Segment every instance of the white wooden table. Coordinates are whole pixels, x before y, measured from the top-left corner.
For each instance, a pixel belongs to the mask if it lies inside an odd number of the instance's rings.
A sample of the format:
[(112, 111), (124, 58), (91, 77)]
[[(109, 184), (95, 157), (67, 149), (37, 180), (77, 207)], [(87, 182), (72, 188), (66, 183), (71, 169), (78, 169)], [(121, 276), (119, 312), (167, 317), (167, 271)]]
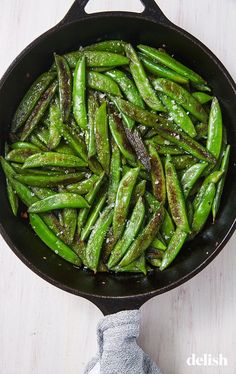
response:
[[(96, 351), (96, 325), (102, 315), (98, 309), (87, 301), (64, 292), (48, 284), (25, 267), (11, 251), (0, 237), (0, 374), (82, 374), (86, 363)], [(177, 289), (151, 300), (142, 307), (142, 325), (140, 343), (149, 354), (159, 363), (165, 374), (214, 373), (232, 374), (236, 372), (236, 318), (236, 261), (235, 242), (235, 235), (214, 262), (192, 280)], [(204, 42), (223, 62), (235, 79), (236, 77), (236, 59), (235, 36), (236, 0), (158, 0), (159, 5), (171, 20), (189, 31)], [(72, 4), (74, 0), (43, 0), (39, 1), (23, 0), (0, 0), (1, 17), (0, 28), (0, 75), (2, 75), (15, 56), (31, 41), (59, 21)], [(120, 1), (91, 0), (89, 7), (90, 11), (104, 10), (142, 10), (139, 0)], [(189, 367), (185, 361), (194, 353), (199, 357), (205, 353), (214, 356), (221, 354), (227, 358), (228, 366), (223, 368), (199, 367)]]

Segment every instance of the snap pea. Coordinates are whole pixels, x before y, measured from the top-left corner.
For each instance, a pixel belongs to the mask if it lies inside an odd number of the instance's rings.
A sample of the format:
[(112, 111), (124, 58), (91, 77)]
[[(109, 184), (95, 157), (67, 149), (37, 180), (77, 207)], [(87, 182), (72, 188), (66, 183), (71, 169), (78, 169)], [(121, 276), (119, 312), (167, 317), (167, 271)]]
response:
[(149, 107), (154, 110), (159, 111), (164, 111), (164, 110), (163, 106), (158, 98), (155, 93), (150, 83), (142, 65), (135, 51), (131, 45), (126, 43), (125, 50), (127, 57), (131, 60), (129, 68), (130, 66), (131, 73), (140, 94), (142, 98)]
[(189, 155), (176, 155), (172, 156), (172, 161), (177, 171), (178, 170), (182, 170), (188, 168), (189, 168), (194, 165), (197, 161), (197, 159)]
[(178, 226), (177, 228), (171, 239), (167, 249), (164, 254), (160, 268), (161, 272), (162, 271), (168, 267), (173, 261), (174, 260), (181, 249), (186, 239), (188, 234), (184, 231), (182, 231)]
[(47, 146), (43, 144), (43, 143), (38, 137), (36, 134), (31, 134), (30, 138), (29, 136), (29, 141), (36, 146), (42, 151), (46, 151), (48, 150)]
[(134, 150), (136, 154), (137, 158), (148, 172), (150, 172), (151, 168), (151, 165), (149, 155), (147, 151), (146, 146), (143, 141), (138, 130), (137, 129), (131, 130), (127, 128), (125, 128), (125, 132), (128, 139)]
[(88, 151), (88, 157), (91, 158), (91, 157), (96, 155), (96, 148), (95, 129), (95, 120), (96, 112), (99, 106), (98, 103), (96, 96), (90, 91), (88, 95), (88, 116), (89, 132)]
[(222, 177), (218, 183), (216, 187), (216, 192), (213, 203), (212, 208), (213, 220), (214, 222), (219, 209), (222, 195), (226, 177), (228, 169), (230, 152), (230, 145), (228, 145), (223, 156), (221, 164), (220, 169), (224, 173)]
[(18, 149), (14, 149), (9, 152), (6, 157), (6, 160), (15, 162), (19, 163), (23, 163), (31, 156), (38, 153), (39, 151), (38, 149), (28, 148), (23, 149), (19, 148)]
[(178, 61), (165, 52), (158, 50), (155, 48), (141, 44), (137, 46), (139, 50), (149, 57), (150, 57), (155, 61), (157, 61), (175, 71), (191, 81), (197, 83), (201, 84), (205, 84), (205, 81), (201, 76)]
[(172, 219), (170, 215), (166, 209), (165, 208), (165, 212), (163, 221), (160, 227), (160, 232), (163, 237), (167, 243), (169, 243), (174, 233), (175, 227)]
[(87, 83), (89, 88), (106, 93), (116, 96), (122, 96), (119, 87), (115, 81), (111, 78), (108, 76), (95, 71), (90, 71), (88, 72)]
[(98, 200), (95, 205), (91, 210), (91, 212), (86, 222), (86, 223), (81, 232), (81, 240), (86, 240), (90, 234), (91, 230), (92, 230), (93, 226), (96, 222), (103, 207), (106, 201), (107, 195), (103, 193)]
[(30, 223), (32, 227), (35, 232), (44, 243), (52, 250), (61, 257), (67, 261), (77, 266), (81, 266), (81, 261), (80, 259), (72, 249), (62, 242), (47, 226), (39, 216), (39, 215), (31, 213), (29, 216), (30, 220)]
[(88, 161), (86, 150), (86, 146), (82, 138), (77, 134), (76, 133), (74, 129), (70, 129), (67, 126), (63, 125), (62, 128), (62, 134), (66, 142), (68, 142), (68, 143), (71, 148), (75, 153), (77, 155), (86, 162)]
[(164, 172), (161, 160), (158, 154), (158, 153), (154, 147), (150, 145), (149, 148), (150, 159), (151, 165), (151, 170), (152, 190), (153, 194), (159, 202), (160, 202), (164, 205), (165, 204), (166, 196), (166, 188)]
[(123, 267), (114, 268), (113, 270), (116, 271), (120, 272), (137, 273), (142, 273), (145, 275), (147, 275), (147, 271), (146, 260), (144, 254), (137, 259), (128, 265)]
[(214, 183), (209, 183), (206, 188), (205, 191), (204, 195), (200, 201), (197, 207), (194, 211), (192, 226), (192, 236), (197, 234), (203, 227), (211, 211), (216, 191), (216, 188)]
[(88, 193), (93, 187), (95, 183), (98, 179), (98, 176), (94, 174), (89, 177), (89, 178), (73, 184), (67, 185), (66, 188), (68, 192), (76, 193), (80, 195), (83, 195)]
[(120, 107), (119, 103), (117, 99), (117, 97), (111, 96), (110, 95), (111, 104), (112, 102), (117, 109), (122, 118), (124, 125), (128, 128), (132, 130), (135, 124), (135, 120), (134, 120), (127, 115), (123, 112), (122, 111)]
[(182, 131), (179, 130), (178, 126), (167, 121), (162, 117), (156, 115), (146, 110), (140, 108), (136, 106), (131, 103), (120, 98), (117, 98), (117, 103), (118, 101), (120, 107), (123, 112), (132, 118), (146, 126), (154, 127), (161, 136), (177, 145), (182, 148), (187, 152), (200, 159), (214, 164), (216, 161), (213, 155), (206, 150), (201, 144), (197, 142)]
[(161, 251), (165, 251), (167, 247), (166, 246), (160, 239), (156, 238), (155, 238), (151, 244), (151, 248), (152, 247)]
[(196, 89), (197, 91), (210, 92), (211, 92), (211, 89), (205, 84), (198, 84), (194, 82), (191, 82), (191, 84), (195, 90)]
[(168, 110), (169, 118), (170, 119), (174, 121), (182, 130), (186, 132), (189, 136), (194, 137), (198, 134), (197, 133), (192, 122), (190, 118), (181, 106), (179, 105), (173, 100), (166, 95), (164, 94), (160, 94), (159, 96), (163, 104), (166, 108)]
[(205, 169), (207, 165), (206, 163), (197, 163), (192, 166), (185, 171), (181, 179), (181, 183), (183, 191), (185, 198), (187, 198), (192, 188), (200, 177)]
[(114, 238), (119, 239), (122, 234), (127, 216), (130, 202), (133, 190), (137, 180), (139, 172), (139, 168), (134, 168), (127, 172), (121, 180), (118, 189), (115, 203), (113, 221), (113, 226)]
[(62, 56), (60, 56), (56, 54), (54, 54), (55, 62), (56, 65), (59, 84), (60, 109), (62, 117), (62, 121), (65, 122), (68, 120), (71, 111), (72, 105), (72, 79), (70, 69), (66, 59)]
[(107, 232), (112, 222), (113, 215), (113, 211), (111, 206), (109, 206), (104, 209), (102, 213), (98, 219), (90, 235), (86, 249), (86, 256), (88, 267), (96, 273), (97, 269), (99, 262), (102, 245), (105, 238)]
[(146, 186), (147, 182), (146, 180), (142, 180), (138, 183), (137, 183), (133, 191), (130, 204), (132, 208), (135, 204), (136, 204), (140, 197), (143, 197), (146, 191)]
[(46, 212), (57, 209), (70, 208), (89, 208), (89, 205), (85, 199), (77, 194), (69, 193), (58, 193), (44, 199), (37, 202), (36, 202), (29, 207), (28, 211), (31, 213), (39, 213)]
[(105, 101), (98, 109), (95, 116), (95, 131), (96, 147), (97, 151), (98, 159), (106, 173), (108, 174), (109, 172), (110, 160), (110, 149), (108, 131), (107, 109), (107, 106)]
[(40, 199), (44, 199), (48, 197), (50, 197), (54, 195), (55, 195), (55, 191), (52, 190), (52, 189), (44, 187), (45, 188), (41, 187), (42, 188), (38, 187), (31, 187), (31, 189), (33, 193), (34, 194)]
[(114, 140), (119, 148), (120, 151), (123, 156), (133, 164), (135, 164), (136, 160), (136, 158), (131, 146), (127, 138), (124, 127), (123, 126), (122, 121), (119, 116), (117, 116), (115, 112), (109, 115), (109, 127)]
[(51, 101), (54, 96), (58, 86), (57, 82), (53, 82), (49, 87), (42, 95), (28, 118), (25, 124), (21, 133), (20, 139), (23, 141), (27, 139), (27, 138), (33, 131), (39, 123), (46, 111)]
[(22, 127), (31, 114), (35, 106), (45, 91), (55, 78), (56, 74), (53, 72), (46, 72), (41, 75), (32, 85), (23, 98), (18, 107), (13, 118), (11, 126), (11, 130), (14, 134), (20, 127)]
[(111, 253), (111, 255), (108, 262), (108, 268), (110, 269), (117, 265), (120, 260), (124, 256), (132, 242), (135, 238), (139, 231), (144, 219), (145, 211), (145, 207), (142, 200), (142, 197), (140, 197), (137, 202), (134, 208), (129, 221), (127, 222), (126, 227), (122, 236), (115, 246)]
[(220, 106), (218, 101), (216, 97), (215, 96), (212, 100), (211, 108), (209, 116), (208, 132), (207, 143), (206, 147), (217, 160), (220, 154), (222, 142), (222, 116)]
[(112, 151), (110, 167), (109, 179), (108, 192), (108, 204), (111, 204), (115, 202), (115, 200), (120, 181), (121, 173), (121, 157), (119, 149), (116, 143), (114, 141), (112, 144)]
[(54, 186), (70, 184), (74, 182), (78, 182), (80, 180), (85, 176), (85, 172), (76, 172), (78, 173), (74, 173), (63, 175), (53, 175), (49, 176), (41, 175), (15, 175), (15, 179), (22, 183), (30, 186), (47, 187), (54, 187)]
[(160, 225), (163, 217), (163, 209), (161, 206), (153, 215), (147, 224), (142, 230), (135, 240), (133, 242), (127, 252), (119, 263), (118, 266), (120, 267), (118, 268), (123, 267), (128, 265), (142, 255), (150, 245), (154, 239), (157, 234)]
[(35, 133), (36, 135), (39, 140), (48, 148), (49, 136), (49, 131), (48, 127), (41, 127), (39, 128), (35, 131)]
[(23, 168), (21, 164), (13, 163), (11, 163), (11, 165), (17, 173), (25, 175), (38, 175), (45, 176), (43, 175), (49, 176), (56, 175), (60, 175), (65, 173), (65, 171), (62, 167), (61, 169), (63, 170), (59, 171), (47, 170), (43, 170), (39, 168), (29, 169), (31, 168), (25, 169)]
[(61, 139), (61, 111), (59, 107), (56, 102), (50, 105), (49, 113), (49, 137), (48, 141), (47, 146), (50, 150), (52, 150), (57, 147), (60, 143)]
[(182, 189), (178, 179), (177, 173), (173, 164), (170, 157), (167, 156), (165, 164), (166, 185), (168, 201), (170, 208), (172, 217), (177, 227), (186, 232), (189, 233), (190, 231), (186, 209), (185, 201)]
[(107, 52), (103, 51), (91, 51), (85, 50), (83, 51), (78, 51), (70, 52), (64, 56), (69, 64), (70, 68), (75, 68), (77, 61), (82, 58), (81, 57), (85, 56), (88, 68), (89, 67), (114, 67), (119, 66), (126, 65), (129, 63), (129, 59), (126, 57), (116, 53)]
[(102, 51), (116, 53), (120, 54), (124, 54), (124, 50), (125, 42), (124, 42), (121, 40), (108, 40), (106, 41), (98, 42), (94, 44), (89, 45), (85, 47), (84, 46), (84, 50), (97, 51)]
[(77, 63), (75, 68), (73, 84), (73, 112), (77, 123), (81, 129), (86, 130), (87, 128), (87, 120), (86, 97), (86, 63), (85, 56), (83, 56)]
[(153, 85), (156, 90), (161, 92), (177, 102), (179, 105), (183, 106), (184, 109), (188, 111), (199, 120), (204, 122), (205, 121), (206, 121), (208, 116), (203, 107), (187, 90), (178, 84), (169, 80), (162, 78), (158, 78), (154, 80), (153, 81)]
[[(171, 145), (164, 144), (162, 145), (158, 144), (157, 136), (155, 136), (152, 138), (147, 140), (146, 143), (151, 145), (155, 147), (157, 151), (160, 155), (169, 155), (167, 154), (174, 155), (182, 155), (184, 151), (184, 150), (178, 147)], [(171, 143), (168, 141), (167, 141), (167, 142)], [(156, 141), (157, 139), (157, 143)]]
[(217, 171), (215, 171), (208, 175), (204, 180), (193, 201), (193, 206), (195, 211), (197, 209), (205, 194), (207, 188), (210, 183), (211, 183), (215, 184), (219, 182), (224, 172), (221, 170)]
[(81, 159), (76, 156), (65, 154), (58, 153), (54, 152), (46, 152), (42, 153), (37, 153), (29, 157), (28, 157), (23, 166), (23, 168), (27, 168), (44, 167), (48, 166), (65, 167), (78, 167), (78, 168), (87, 166), (87, 163), (85, 161)]
[[(11, 148), (14, 149), (29, 150), (36, 151), (40, 151), (40, 148), (37, 146), (31, 143), (27, 142), (22, 142), (18, 141), (20, 142), (16, 142), (12, 144), (11, 143)], [(8, 151), (5, 156), (9, 153), (9, 149)]]
[(164, 66), (153, 61), (148, 59), (144, 54), (139, 54), (139, 56), (144, 66), (148, 71), (157, 76), (169, 79), (177, 83), (184, 84), (188, 83), (188, 79), (172, 70)]
[(192, 95), (194, 98), (198, 100), (201, 104), (205, 104), (212, 100), (213, 97), (203, 92), (193, 92)]

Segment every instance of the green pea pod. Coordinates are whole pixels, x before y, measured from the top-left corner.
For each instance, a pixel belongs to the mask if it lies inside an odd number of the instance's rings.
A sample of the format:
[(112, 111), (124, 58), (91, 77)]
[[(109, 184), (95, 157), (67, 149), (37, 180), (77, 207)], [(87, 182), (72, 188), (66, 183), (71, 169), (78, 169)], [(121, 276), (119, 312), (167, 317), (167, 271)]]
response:
[(119, 239), (122, 234), (127, 216), (130, 202), (133, 190), (137, 180), (139, 172), (139, 168), (134, 168), (127, 172), (121, 180), (119, 186), (116, 197), (113, 220), (113, 226), (114, 238)]
[(187, 214), (185, 201), (182, 189), (178, 179), (177, 173), (173, 164), (170, 157), (167, 156), (165, 165), (166, 183), (167, 195), (172, 217), (177, 227), (186, 232), (189, 233), (190, 231)]
[(147, 182), (146, 180), (142, 180), (138, 183), (137, 183), (133, 191), (130, 204), (132, 208), (136, 204), (140, 197), (143, 197), (146, 191), (146, 186)]
[(125, 49), (127, 57), (131, 60), (130, 67), (131, 73), (140, 94), (142, 98), (149, 107), (154, 110), (159, 111), (164, 111), (164, 110), (163, 106), (158, 98), (155, 93), (140, 61), (135, 51), (131, 45), (132, 44), (126, 44)]
[[(89, 205), (92, 205), (100, 189), (104, 182), (105, 178), (105, 173), (103, 173), (95, 183), (92, 189), (86, 194), (85, 198)], [(83, 208), (85, 209), (81, 209), (78, 215), (77, 230), (78, 235), (79, 235), (86, 221), (87, 217), (89, 213), (89, 209), (87, 208)]]
[(149, 173), (151, 169), (151, 165), (149, 155), (145, 145), (139, 132), (137, 129), (131, 130), (125, 127), (125, 131), (127, 138), (135, 152), (138, 160), (138, 164), (142, 164)]
[(78, 182), (80, 180), (85, 176), (85, 172), (77, 172), (79, 173), (74, 173), (68, 174), (47, 176), (43, 175), (15, 175), (15, 179), (22, 183), (30, 186), (47, 187), (54, 187), (59, 185), (63, 185), (70, 184), (74, 182)]
[(7, 188), (7, 192), (8, 198), (11, 208), (12, 211), (15, 216), (17, 216), (17, 214), (19, 206), (19, 202), (18, 197), (16, 193), (10, 180), (8, 179), (6, 179)]
[(95, 129), (95, 120), (96, 112), (98, 108), (98, 102), (96, 96), (90, 91), (88, 95), (88, 116), (89, 132), (88, 151), (88, 157), (91, 158), (91, 157), (96, 155), (96, 148)]
[(190, 118), (181, 106), (180, 106), (173, 100), (166, 95), (164, 94), (160, 94), (159, 96), (162, 102), (167, 109), (169, 114), (169, 119), (174, 121), (180, 128), (186, 132), (189, 136), (194, 137), (198, 134), (197, 133), (192, 122)]
[(177, 102), (179, 105), (183, 106), (184, 109), (188, 111), (199, 120), (205, 122), (203, 121), (207, 121), (208, 116), (201, 104), (184, 88), (178, 84), (169, 80), (162, 78), (158, 78), (154, 80), (153, 81), (153, 85), (156, 90), (161, 92)]
[(122, 96), (119, 87), (115, 81), (111, 78), (108, 76), (95, 71), (89, 71), (88, 74), (88, 78), (87, 83), (89, 88), (106, 93), (116, 96)]
[(126, 43), (121, 40), (108, 40), (104, 41), (89, 45), (85, 47), (84, 46), (84, 50), (95, 51), (102, 51), (116, 53), (120, 54), (124, 54), (125, 53), (124, 48), (125, 44)]
[(39, 216), (39, 215), (31, 213), (29, 216), (30, 218), (30, 223), (33, 229), (42, 241), (52, 250), (61, 257), (67, 261), (77, 266), (81, 266), (81, 261), (80, 259), (72, 249), (62, 242), (47, 226)]
[(87, 66), (90, 67), (114, 67), (119, 66), (126, 65), (129, 63), (129, 59), (126, 57), (119, 54), (102, 51), (87, 51), (89, 50), (82, 51), (78, 51), (70, 52), (64, 56), (69, 64), (70, 68), (75, 68), (78, 60), (82, 58), (81, 57), (85, 56), (86, 58)]
[(151, 165), (151, 170), (152, 188), (153, 194), (159, 202), (160, 202), (164, 205), (165, 204), (166, 196), (166, 189), (164, 172), (161, 160), (156, 150), (153, 146), (150, 145), (149, 148), (150, 159)]
[(107, 232), (112, 222), (113, 215), (113, 211), (111, 206), (109, 206), (104, 209), (102, 213), (98, 219), (93, 229), (89, 238), (86, 250), (86, 256), (88, 267), (95, 272), (96, 272), (98, 267), (102, 245), (104, 241)]
[(14, 134), (20, 127), (22, 127), (31, 114), (34, 108), (47, 88), (52, 82), (55, 79), (56, 75), (54, 72), (46, 72), (41, 75), (33, 84), (28, 91), (20, 103), (16, 111), (12, 121), (11, 130)]
[(51, 189), (50, 188), (31, 187), (31, 189), (33, 193), (34, 194), (40, 199), (44, 199), (48, 197), (50, 197), (54, 195), (55, 195), (55, 191), (54, 191)]
[(66, 234), (68, 239), (68, 243), (72, 244), (75, 235), (77, 223), (77, 210), (72, 208), (65, 208), (64, 210), (63, 208), (62, 214), (64, 226), (66, 230)]
[[(161, 145), (157, 143), (156, 142), (156, 136), (155, 136), (152, 138), (147, 140), (146, 143), (151, 145), (156, 149), (158, 153), (165, 156), (169, 154), (170, 155), (182, 155), (184, 151), (180, 148), (175, 146), (169, 145)], [(167, 141), (168, 142), (170, 143), (171, 142)]]
[(113, 142), (112, 147), (112, 151), (110, 167), (109, 179), (108, 194), (108, 204), (111, 204), (115, 202), (116, 196), (120, 181), (121, 173), (121, 157), (119, 149), (116, 143)]
[(142, 230), (141, 232), (133, 242), (127, 252), (119, 263), (118, 266), (120, 267), (118, 268), (123, 267), (128, 265), (142, 255), (150, 245), (156, 236), (163, 217), (163, 209), (161, 206), (153, 215), (147, 224)]
[(196, 182), (200, 177), (205, 169), (207, 165), (206, 163), (198, 163), (196, 164), (195, 164), (186, 170), (182, 176), (181, 181), (181, 183), (183, 191), (185, 198), (187, 198), (189, 194), (189, 193), (195, 184)]
[(76, 133), (74, 129), (69, 129), (67, 126), (63, 125), (62, 128), (62, 134), (66, 142), (68, 142), (69, 145), (74, 152), (82, 159), (87, 162), (89, 160), (88, 159), (86, 151), (86, 146), (82, 138), (77, 134)]
[[(40, 148), (39, 147), (34, 145), (34, 144), (27, 142), (22, 142), (18, 141), (20, 142), (16, 142), (12, 144), (11, 143), (11, 148), (14, 149), (28, 150), (35, 151), (40, 151)], [(10, 152), (7, 152), (6, 155), (7, 157), (7, 154)]]
[(90, 234), (91, 231), (99, 216), (104, 205), (106, 201), (107, 196), (106, 194), (102, 194), (102, 195), (97, 202), (94, 207), (93, 207), (89, 216), (86, 223), (81, 232), (81, 240), (86, 240)]
[(214, 183), (209, 183), (206, 188), (205, 191), (204, 195), (200, 201), (197, 207), (194, 211), (192, 226), (192, 235), (196, 235), (203, 227), (211, 211), (216, 191), (216, 188)]
[(27, 139), (27, 138), (33, 131), (39, 123), (40, 122), (48, 107), (56, 92), (58, 86), (57, 82), (53, 82), (40, 98), (30, 115), (27, 120), (24, 126), (20, 137), (21, 141), (23, 141)]
[(118, 101), (120, 107), (123, 112), (132, 118), (146, 126), (150, 127), (154, 127), (161, 136), (177, 145), (182, 148), (187, 152), (200, 159), (214, 164), (216, 161), (214, 157), (199, 143), (197, 142), (182, 131), (179, 130), (178, 126), (167, 121), (162, 117), (156, 115), (136, 106), (131, 103), (120, 98), (117, 98), (117, 103)]
[(109, 174), (110, 158), (110, 149), (108, 131), (107, 110), (106, 102), (104, 102), (98, 109), (96, 113), (95, 120), (95, 130), (96, 146), (98, 157), (98, 159), (106, 173)]
[(216, 187), (216, 192), (213, 203), (212, 207), (213, 221), (215, 221), (216, 216), (218, 212), (222, 195), (226, 177), (228, 169), (230, 152), (230, 145), (228, 145), (223, 156), (220, 169), (224, 173), (222, 177), (218, 183)]
[(143, 255), (140, 256), (140, 257), (128, 265), (123, 267), (120, 267), (112, 269), (112, 270), (120, 272), (137, 273), (143, 273), (145, 276), (147, 273), (147, 269), (145, 256)]
[(191, 85), (194, 86), (192, 87), (198, 91), (209, 92), (211, 92), (211, 89), (205, 84), (199, 84), (192, 82), (191, 81)]
[(219, 182), (222, 177), (222, 175), (225, 173), (221, 170), (217, 171), (215, 171), (208, 175), (204, 180), (193, 201), (193, 206), (195, 211), (197, 209), (205, 194), (207, 188), (210, 183), (214, 183), (215, 184)]
[(29, 157), (28, 157), (23, 166), (23, 168), (48, 167), (46, 166), (66, 167), (70, 168), (71, 167), (83, 167), (87, 166), (87, 163), (81, 159), (76, 156), (65, 154), (58, 153), (54, 152), (45, 152), (43, 153), (37, 153)]
[(55, 148), (60, 144), (61, 138), (61, 112), (59, 107), (56, 102), (50, 105), (49, 114), (49, 120), (50, 124), (49, 125), (49, 137), (48, 141), (47, 146), (51, 150)]
[(187, 84), (188, 83), (188, 79), (172, 70), (164, 66), (153, 61), (148, 59), (144, 54), (139, 54), (139, 56), (145, 68), (151, 73), (160, 77), (169, 79), (177, 83), (183, 84)]
[(168, 267), (173, 261), (174, 260), (181, 249), (186, 239), (188, 234), (184, 231), (183, 231), (178, 227), (174, 233), (171, 239), (167, 249), (164, 254), (160, 268), (161, 272), (162, 271)]
[(129, 78), (127, 76), (123, 71), (119, 70), (111, 70), (105, 73), (105, 74), (111, 78), (118, 84), (128, 101), (142, 108), (144, 108), (144, 104), (142, 99), (133, 81)]
[(160, 232), (167, 243), (169, 243), (174, 233), (175, 229), (175, 227), (172, 219), (170, 215), (166, 209), (163, 221), (160, 228)]
[(93, 174), (89, 178), (84, 180), (77, 183), (71, 184), (72, 185), (67, 185), (66, 188), (68, 192), (76, 193), (80, 195), (83, 195), (88, 193), (93, 187), (95, 183), (98, 179), (98, 176)]
[(123, 234), (121, 238), (117, 243), (111, 253), (111, 255), (108, 262), (108, 268), (110, 269), (117, 265), (118, 263), (125, 254), (138, 233), (143, 222), (145, 213), (145, 207), (142, 200), (142, 197), (140, 197), (137, 202), (133, 210), (130, 220), (127, 222), (126, 227)]
[(66, 59), (62, 56), (60, 56), (56, 54), (54, 54), (55, 62), (56, 65), (59, 84), (60, 109), (62, 117), (62, 121), (65, 122), (68, 120), (71, 111), (72, 105), (72, 79), (71, 75), (70, 68)]
[(37, 169), (39, 168), (31, 169), (32, 168), (26, 169), (22, 169), (24, 168), (20, 165), (22, 164), (12, 163), (11, 164), (12, 166), (17, 173), (25, 175), (39, 175), (43, 176), (44, 175), (49, 176), (56, 175), (60, 175), (65, 173), (65, 171), (62, 167), (62, 170), (60, 171), (47, 170)]
[(57, 193), (52, 196), (46, 198), (35, 203), (29, 207), (28, 211), (31, 213), (39, 213), (46, 212), (57, 209), (70, 208), (89, 208), (89, 204), (87, 202), (83, 197), (76, 194), (70, 193)]
[(215, 158), (218, 159), (220, 154), (222, 142), (222, 130), (223, 132), (222, 123), (222, 116), (220, 106), (218, 101), (216, 97), (215, 96), (212, 100), (211, 108), (210, 112), (209, 117), (208, 131), (207, 146), (206, 146), (209, 152), (214, 155)]
[(191, 81), (196, 83), (203, 84), (205, 83), (204, 79), (198, 74), (181, 63), (176, 60), (165, 52), (164, 52), (152, 47), (140, 44), (137, 47), (140, 51), (155, 61), (157, 61), (180, 74)]
[(117, 116), (115, 112), (109, 115), (109, 127), (111, 131), (114, 140), (119, 148), (119, 149), (121, 153), (127, 160), (131, 162), (131, 164), (135, 164), (136, 162), (136, 158), (131, 146), (127, 138), (124, 127), (123, 128), (122, 120)]
[(161, 204), (150, 192), (146, 191), (145, 196), (145, 198), (147, 202), (150, 207), (152, 213), (156, 212), (155, 211), (160, 209)]
[(23, 163), (31, 156), (38, 153), (40, 151), (36, 149), (24, 148), (26, 149), (21, 148), (23, 149), (18, 148), (20, 149), (14, 149), (9, 152), (6, 157), (7, 160), (12, 162)]
[(151, 244), (151, 248), (152, 247), (159, 250), (164, 251), (165, 251), (167, 247), (166, 246), (160, 239), (156, 238), (155, 238)]
[(87, 126), (87, 121), (86, 98), (86, 61), (84, 56), (77, 62), (74, 74), (73, 89), (73, 112), (77, 123), (81, 129), (86, 130)]
[(207, 103), (212, 100), (213, 97), (203, 92), (194, 92), (193, 91), (192, 96), (199, 101), (202, 105)]
[(193, 157), (189, 155), (174, 155), (172, 158), (172, 162), (177, 170), (182, 170), (188, 168), (189, 168), (195, 164), (196, 164), (197, 160)]
[(127, 128), (132, 129), (134, 129), (133, 128), (135, 124), (135, 120), (134, 120), (128, 116), (123, 112), (122, 111), (119, 105), (119, 103), (117, 99), (117, 97), (111, 96), (110, 95), (110, 99), (111, 101), (117, 109), (121, 116), (124, 124)]

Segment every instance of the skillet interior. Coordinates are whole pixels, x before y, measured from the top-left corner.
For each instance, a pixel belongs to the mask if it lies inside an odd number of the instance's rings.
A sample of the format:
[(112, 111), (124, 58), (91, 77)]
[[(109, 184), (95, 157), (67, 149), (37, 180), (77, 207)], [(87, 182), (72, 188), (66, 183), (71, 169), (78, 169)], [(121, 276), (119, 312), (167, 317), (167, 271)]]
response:
[(76, 49), (81, 45), (86, 45), (101, 39), (121, 38), (134, 44), (143, 43), (159, 46), (165, 43), (169, 52), (205, 77), (222, 104), (224, 122), (227, 129), (229, 141), (232, 145), (232, 151), (229, 172), (225, 188), (219, 216), (215, 225), (208, 222), (204, 231), (191, 242), (187, 243), (171, 267), (163, 272), (156, 271), (146, 277), (131, 274), (123, 275), (99, 274), (95, 277), (90, 273), (76, 269), (52, 253), (34, 234), (28, 224), (19, 218), (13, 217), (7, 199), (4, 177), (1, 170), (0, 175), (0, 221), (2, 234), (9, 245), (21, 259), (29, 267), (46, 280), (68, 291), (94, 300), (93, 295), (104, 297), (108, 296), (119, 297), (142, 296), (143, 301), (152, 296), (163, 292), (180, 284), (190, 278), (210, 262), (219, 252), (233, 231), (234, 227), (236, 204), (235, 194), (236, 182), (234, 168), (236, 136), (236, 102), (235, 87), (228, 74), (219, 62), (201, 43), (170, 23), (156, 23), (138, 15), (126, 13), (109, 13), (97, 15), (69, 24), (55, 28), (36, 40), (12, 65), (5, 76), (0, 87), (0, 115), (1, 123), (0, 130), (1, 154), (3, 154), (4, 143), (7, 138), (10, 121), (19, 101), (37, 76), (49, 68), (52, 62), (53, 52), (62, 53)]

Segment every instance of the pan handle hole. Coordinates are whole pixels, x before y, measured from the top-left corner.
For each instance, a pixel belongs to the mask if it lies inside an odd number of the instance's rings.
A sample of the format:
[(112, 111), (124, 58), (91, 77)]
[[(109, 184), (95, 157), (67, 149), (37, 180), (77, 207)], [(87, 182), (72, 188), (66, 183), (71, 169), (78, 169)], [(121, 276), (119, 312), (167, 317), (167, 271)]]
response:
[(85, 8), (85, 12), (89, 14), (98, 12), (107, 11), (128, 11), (132, 12), (141, 13), (144, 11), (144, 7), (140, 0), (128, 0), (130, 1), (124, 0), (118, 0), (120, 1), (114, 0), (107, 0), (102, 2), (102, 6), (98, 0), (90, 0), (86, 6)]

